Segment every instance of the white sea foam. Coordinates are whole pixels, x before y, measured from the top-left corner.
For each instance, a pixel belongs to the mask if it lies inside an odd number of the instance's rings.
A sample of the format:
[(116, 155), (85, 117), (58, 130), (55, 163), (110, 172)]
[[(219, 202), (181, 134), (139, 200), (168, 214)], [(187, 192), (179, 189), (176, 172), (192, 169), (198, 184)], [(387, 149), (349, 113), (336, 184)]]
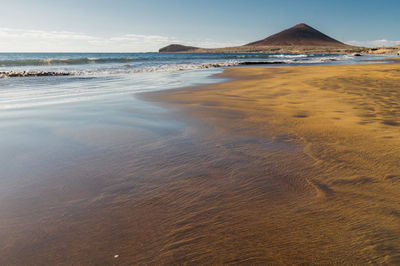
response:
[(279, 54), (275, 55), (270, 55), (270, 57), (277, 58), (303, 58), (308, 57), (313, 55), (309, 54), (311, 55), (303, 54)]
[(158, 72), (167, 72), (191, 70), (225, 67), (244, 65), (297, 64), (310, 64), (327, 63), (335, 61), (351, 60), (355, 57), (351, 55), (329, 55), (307, 54), (220, 54), (216, 55), (212, 54), (179, 55), (157, 54), (137, 54), (117, 55), (107, 54), (95, 56), (83, 55), (82, 57), (62, 58), (60, 55), (60, 58), (14, 58), (0, 57), (0, 78), (23, 77), (56, 76), (95, 76)]
[(242, 64), (242, 63), (238, 61), (230, 60), (231, 61), (220, 62), (204, 63), (182, 64), (166, 64), (150, 66), (139, 68), (135, 68), (130, 65), (123, 65), (123, 68), (102, 69), (90, 70), (82, 70), (60, 71), (31, 71), (27, 70), (17, 71), (0, 71), (0, 78), (20, 77), (45, 76), (65, 76), (100, 75), (104, 75), (127, 74), (139, 73), (156, 72), (169, 72), (176, 71), (191, 70), (213, 68), (235, 66)]
[(54, 58), (36, 59), (38, 58), (32, 59), (10, 59), (0, 60), (0, 67), (26, 66), (41, 66), (62, 65), (72, 65), (95, 64), (119, 63), (133, 62), (135, 58), (130, 57), (106, 57), (102, 58), (92, 57), (81, 57), (79, 58)]

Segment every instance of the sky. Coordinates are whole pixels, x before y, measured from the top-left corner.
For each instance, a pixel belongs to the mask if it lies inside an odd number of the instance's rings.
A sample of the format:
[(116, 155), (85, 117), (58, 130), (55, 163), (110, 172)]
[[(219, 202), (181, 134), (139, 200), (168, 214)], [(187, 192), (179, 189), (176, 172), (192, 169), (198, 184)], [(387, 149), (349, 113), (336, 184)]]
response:
[(169, 44), (174, 43), (210, 48), (240, 45), (264, 38), (299, 23), (305, 23), (334, 38), (349, 44), (373, 47), (400, 44), (400, 0), (384, 0), (378, 1), (362, 0), (333, 1), (309, 0), (194, 0), (58, 0), (1, 0), (0, 17), (0, 52), (151, 52)]

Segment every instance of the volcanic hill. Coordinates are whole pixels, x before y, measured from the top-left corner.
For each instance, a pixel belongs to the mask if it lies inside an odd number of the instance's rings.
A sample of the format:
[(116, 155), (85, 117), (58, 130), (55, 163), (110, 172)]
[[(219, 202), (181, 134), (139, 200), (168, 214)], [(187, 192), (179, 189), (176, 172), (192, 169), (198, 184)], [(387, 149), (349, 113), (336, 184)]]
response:
[(326, 35), (315, 29), (303, 23), (294, 26), (290, 28), (270, 36), (262, 40), (257, 41), (244, 45), (247, 46), (347, 46), (347, 45)]
[(209, 49), (173, 44), (160, 49), (159, 52), (183, 52), (206, 53), (242, 53), (255, 52), (278, 53), (354, 53), (365, 52), (366, 48), (348, 45), (337, 40), (303, 23), (300, 23), (290, 28), (270, 36), (264, 39), (246, 44), (241, 46)]

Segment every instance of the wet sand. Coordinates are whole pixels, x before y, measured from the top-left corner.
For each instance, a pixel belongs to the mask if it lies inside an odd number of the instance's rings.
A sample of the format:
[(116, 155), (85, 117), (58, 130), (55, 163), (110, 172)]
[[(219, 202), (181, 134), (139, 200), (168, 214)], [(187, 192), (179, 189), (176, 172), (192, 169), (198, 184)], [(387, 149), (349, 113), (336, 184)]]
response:
[(122, 138), (121, 145), (79, 159), (65, 162), (63, 167), (41, 173), (45, 178), (21, 188), (18, 194), (3, 196), (0, 201), (0, 261), (2, 265), (74, 264), (78, 265), (203, 264), (335, 264), (400, 264), (400, 200), (398, 193), (400, 186), (400, 74), (400, 64), (373, 65), (229, 68), (221, 75), (232, 80), (218, 84), (146, 94), (141, 97), (171, 108), (164, 120), (174, 119), (184, 124), (180, 129), (169, 132), (144, 132), (142, 137), (133, 136), (129, 130), (104, 133), (98, 130), (77, 137), (86, 143), (109, 138)]
[[(317, 66), (258, 68), (230, 68), (222, 75), (234, 80), (216, 85), (157, 93), (151, 96), (155, 99), (165, 102), (212, 127), (215, 134), (230, 140), (245, 137), (273, 139), (276, 143), (289, 143), (300, 150), (280, 154), (285, 158), (274, 157), (269, 150), (258, 151), (246, 143), (239, 150), (245, 154), (246, 162), (260, 161), (264, 164), (236, 171), (238, 179), (250, 181), (244, 186), (238, 184), (237, 190), (249, 190), (248, 194), (240, 193), (240, 200), (232, 198), (230, 210), (224, 210), (237, 216), (238, 228), (234, 226), (221, 227), (217, 233), (238, 239), (236, 243), (227, 239), (225, 254), (214, 254), (213, 260), (225, 263), (231, 262), (227, 257), (235, 258), (234, 262), (295, 264), (299, 263), (346, 264), (384, 263), (393, 264), (400, 263), (400, 165), (400, 64), (381, 64), (377, 65)], [(182, 254), (186, 247), (181, 245)], [(235, 231), (234, 236), (230, 235), (231, 230)]]

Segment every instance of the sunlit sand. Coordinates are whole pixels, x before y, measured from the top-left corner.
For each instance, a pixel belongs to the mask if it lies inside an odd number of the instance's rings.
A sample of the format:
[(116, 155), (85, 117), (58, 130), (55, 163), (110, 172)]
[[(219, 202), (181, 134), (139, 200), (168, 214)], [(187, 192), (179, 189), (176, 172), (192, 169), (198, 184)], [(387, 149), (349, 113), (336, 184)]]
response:
[[(63, 160), (64, 167), (48, 167), (51, 160), (42, 162), (46, 170), (28, 168), (35, 181), (27, 178), (25, 183), (6, 187), (19, 193), (0, 195), (0, 256), (4, 264), (155, 264), (358, 264), (398, 264), (400, 241), (400, 201), (398, 195), (400, 184), (400, 108), (399, 103), (400, 63), (366, 65), (228, 68), (221, 76), (229, 80), (221, 83), (159, 92), (144, 93), (140, 97), (169, 109), (164, 115), (133, 110), (129, 117), (139, 116), (146, 122), (140, 130), (113, 126), (88, 128), (78, 134), (68, 131), (55, 131), (82, 143), (98, 147), (96, 152)], [(154, 119), (162, 127), (148, 129)]]
[[(271, 139), (278, 143), (287, 143), (299, 148), (291, 153), (284, 149), (280, 152), (252, 148), (252, 142), (243, 142), (240, 151), (250, 163), (260, 162), (263, 166), (237, 171), (232, 170), (231, 176), (221, 174), (218, 178), (227, 180), (225, 186), (232, 186), (232, 180), (239, 182), (236, 189), (246, 191), (229, 200), (230, 206), (223, 208), (224, 217), (230, 212), (233, 220), (217, 229), (210, 225), (208, 229), (213, 231), (219, 245), (208, 251), (208, 255), (227, 264), (227, 257), (236, 258), (235, 262), (312, 263), (399, 263), (400, 230), (399, 225), (400, 204), (398, 193), (400, 186), (400, 89), (400, 64), (395, 64), (327, 66), (228, 69), (223, 75), (233, 80), (220, 84), (159, 93), (152, 97), (185, 112), (187, 116), (200, 121), (214, 129), (213, 133), (225, 140), (235, 140), (244, 138)], [(191, 252), (207, 253), (207, 241), (198, 241), (191, 246), (187, 245), (172, 249), (170, 253), (184, 255), (189, 247)], [(206, 229), (196, 236), (210, 237)], [(191, 239), (183, 237), (178, 241), (190, 241)], [(218, 254), (218, 249), (223, 249), (226, 254)], [(234, 152), (240, 152), (234, 147), (229, 147)], [(276, 157), (280, 153), (283, 158)], [(277, 182), (279, 189), (274, 187)]]

